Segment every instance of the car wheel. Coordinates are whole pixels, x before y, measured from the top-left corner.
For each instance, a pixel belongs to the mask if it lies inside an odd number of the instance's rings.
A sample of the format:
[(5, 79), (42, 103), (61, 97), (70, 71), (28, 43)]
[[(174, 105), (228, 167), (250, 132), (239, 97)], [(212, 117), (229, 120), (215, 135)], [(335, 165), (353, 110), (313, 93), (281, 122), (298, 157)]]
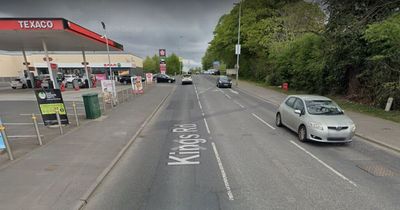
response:
[(172, 83), (172, 80), (168, 80), (168, 83)]
[(307, 131), (305, 126), (303, 125), (302, 125), (299, 127), (298, 134), (299, 141), (303, 142), (307, 141)]
[(125, 85), (129, 84), (128, 83), (126, 80), (122, 83)]
[(22, 86), (22, 89), (26, 89), (27, 87), (24, 83)]
[(16, 89), (16, 87), (12, 87), (12, 89)]
[(282, 124), (281, 117), (280, 113), (277, 113), (276, 118), (276, 126), (278, 127), (282, 127)]

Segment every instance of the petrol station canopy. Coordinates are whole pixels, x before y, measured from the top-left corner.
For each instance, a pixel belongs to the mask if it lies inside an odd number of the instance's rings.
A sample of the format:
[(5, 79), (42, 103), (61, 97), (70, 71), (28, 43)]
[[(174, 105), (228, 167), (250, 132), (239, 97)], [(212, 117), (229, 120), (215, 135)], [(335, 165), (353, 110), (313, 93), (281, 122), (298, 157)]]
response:
[[(13, 51), (43, 51), (43, 42), (45, 42), (49, 51), (106, 51), (106, 39), (100, 35), (92, 31), (82, 27), (72, 22), (62, 18), (0, 18), (0, 50)], [(115, 41), (108, 39), (109, 51), (123, 51), (123, 46)]]

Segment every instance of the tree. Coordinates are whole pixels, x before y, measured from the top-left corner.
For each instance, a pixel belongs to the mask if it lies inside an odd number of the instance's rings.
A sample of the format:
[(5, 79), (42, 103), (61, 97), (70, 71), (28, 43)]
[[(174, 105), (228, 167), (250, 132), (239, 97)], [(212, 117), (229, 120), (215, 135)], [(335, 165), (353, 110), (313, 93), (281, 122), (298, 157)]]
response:
[(148, 56), (147, 56), (143, 62), (143, 68), (145, 72), (157, 73), (156, 72), (156, 66), (157, 66), (153, 59)]

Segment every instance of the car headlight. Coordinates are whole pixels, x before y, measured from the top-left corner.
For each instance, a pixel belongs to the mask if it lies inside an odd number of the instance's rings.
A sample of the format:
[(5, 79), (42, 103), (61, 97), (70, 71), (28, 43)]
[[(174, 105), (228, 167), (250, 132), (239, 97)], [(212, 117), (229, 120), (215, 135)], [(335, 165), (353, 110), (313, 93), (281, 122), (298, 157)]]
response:
[(324, 130), (323, 127), (324, 126), (320, 123), (316, 122), (310, 122), (310, 127), (315, 128), (313, 129)]
[(356, 129), (356, 128), (355, 124), (354, 124), (350, 126), (352, 132), (354, 133)]
[(230, 84), (232, 84), (232, 81), (230, 81)]
[(219, 81), (219, 83), (222, 83), (222, 81)]

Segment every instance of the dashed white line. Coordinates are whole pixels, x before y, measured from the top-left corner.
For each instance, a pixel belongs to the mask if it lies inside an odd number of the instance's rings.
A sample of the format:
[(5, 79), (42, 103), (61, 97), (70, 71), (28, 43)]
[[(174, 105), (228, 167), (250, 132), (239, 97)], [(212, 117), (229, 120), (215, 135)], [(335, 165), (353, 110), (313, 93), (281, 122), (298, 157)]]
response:
[(246, 108), (244, 106), (235, 100), (234, 103), (241, 107), (242, 108)]
[(230, 91), (231, 92), (235, 94), (240, 94), (238, 92), (231, 89), (229, 89)]
[(201, 110), (203, 110), (202, 106), (199, 100), (198, 99), (198, 103)]
[(230, 98), (232, 97), (227, 94), (223, 94), (229, 99), (232, 99)]
[(344, 180), (348, 182), (354, 186), (357, 187), (357, 184), (352, 181), (330, 166), (321, 160), (310, 152), (293, 141), (289, 141), (301, 150), (303, 151), (310, 156), (316, 160), (324, 166), (333, 172), (337, 175)]
[(274, 130), (277, 128), (275, 128), (268, 123), (258, 116), (256, 114), (252, 113), (253, 116), (266, 125), (272, 129)]
[(220, 157), (218, 151), (214, 142), (211, 142), (213, 148), (217, 161), (219, 168), (220, 169), (224, 184), (227, 191), (227, 193), (229, 200), (233, 201), (234, 199), (233, 194), (230, 187), (226, 173), (222, 164), (221, 158)]
[(210, 134), (211, 133), (207, 122), (206, 118), (203, 118), (205, 124), (208, 134)]

